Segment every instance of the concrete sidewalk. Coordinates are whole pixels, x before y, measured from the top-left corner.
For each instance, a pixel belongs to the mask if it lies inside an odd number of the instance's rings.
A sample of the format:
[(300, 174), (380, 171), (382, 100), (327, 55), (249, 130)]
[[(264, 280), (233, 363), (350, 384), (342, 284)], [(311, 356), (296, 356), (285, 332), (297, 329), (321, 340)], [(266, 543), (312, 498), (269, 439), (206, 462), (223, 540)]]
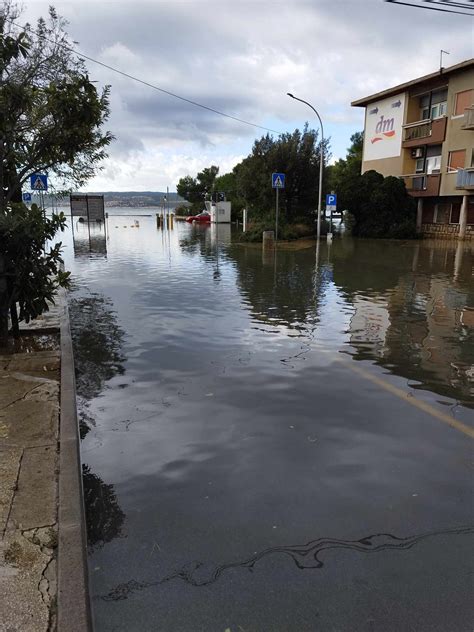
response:
[(56, 550), (57, 542), (58, 448), (59, 414), (59, 379), (60, 357), (59, 350), (0, 356), (0, 610), (2, 614), (0, 626), (1, 631), (43, 631), (55, 629), (57, 586)]
[(58, 629), (70, 632), (90, 630), (90, 614), (87, 581), (86, 545), (75, 396), (74, 367), (65, 292), (61, 291), (55, 307), (42, 318), (27, 326), (29, 336), (55, 332), (57, 336), (50, 339), (48, 349), (0, 356), (0, 632), (53, 632)]

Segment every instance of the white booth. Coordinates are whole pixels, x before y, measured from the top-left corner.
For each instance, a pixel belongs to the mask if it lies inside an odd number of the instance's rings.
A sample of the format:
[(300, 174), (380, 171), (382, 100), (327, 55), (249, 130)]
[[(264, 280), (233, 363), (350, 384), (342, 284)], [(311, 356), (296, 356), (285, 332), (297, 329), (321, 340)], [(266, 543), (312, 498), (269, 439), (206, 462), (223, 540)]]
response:
[(205, 201), (206, 209), (210, 214), (212, 223), (231, 223), (231, 202), (223, 201), (217, 203)]

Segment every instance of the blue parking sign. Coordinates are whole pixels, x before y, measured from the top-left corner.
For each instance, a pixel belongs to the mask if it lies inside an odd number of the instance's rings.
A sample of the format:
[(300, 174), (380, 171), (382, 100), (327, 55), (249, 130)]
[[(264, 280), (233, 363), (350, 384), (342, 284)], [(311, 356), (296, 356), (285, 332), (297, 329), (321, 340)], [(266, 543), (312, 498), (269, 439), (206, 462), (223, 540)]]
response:
[(329, 210), (336, 210), (337, 206), (337, 195), (333, 193), (331, 194), (327, 194), (326, 197), (326, 208)]
[(31, 193), (26, 192), (22, 194), (22, 198), (23, 202), (31, 202), (32, 200), (32, 198)]

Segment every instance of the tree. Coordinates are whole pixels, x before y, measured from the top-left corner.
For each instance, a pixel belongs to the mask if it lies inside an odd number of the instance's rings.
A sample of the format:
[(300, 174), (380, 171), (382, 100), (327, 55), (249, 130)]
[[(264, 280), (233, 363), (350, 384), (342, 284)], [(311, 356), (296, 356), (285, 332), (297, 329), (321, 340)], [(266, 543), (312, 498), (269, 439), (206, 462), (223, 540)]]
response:
[(391, 176), (385, 178), (375, 171), (368, 171), (359, 177), (359, 185), (351, 205), (350, 210), (354, 217), (355, 221), (352, 233), (356, 236), (382, 238), (410, 238), (416, 235), (416, 204), (414, 199), (408, 194), (404, 180)]
[(180, 179), (177, 185), (177, 193), (192, 204), (193, 210), (201, 210), (206, 196), (211, 194), (215, 188), (215, 181), (220, 167), (213, 165), (198, 173), (196, 179), (189, 175)]
[[(68, 284), (69, 273), (61, 271), (61, 242), (46, 249), (45, 243), (54, 238), (58, 230), (64, 230), (66, 219), (63, 213), (54, 216), (50, 219), (45, 217), (43, 211), (34, 204), (30, 209), (21, 204), (14, 204), (5, 212), (0, 212), (0, 346), (7, 345), (8, 327), (8, 315), (11, 315), (13, 333), (16, 338), (19, 334), (19, 320), (29, 321), (48, 310), (48, 303), (53, 301), (57, 288)], [(17, 313), (17, 303), (20, 309)]]
[(404, 238), (414, 236), (416, 224), (414, 200), (408, 194), (403, 180), (393, 177), (384, 178), (380, 173), (372, 170), (361, 174), (362, 167), (363, 133), (357, 132), (351, 136), (351, 145), (348, 149), (346, 159), (340, 159), (330, 168), (329, 181), (330, 189), (335, 191), (338, 196), (338, 205), (340, 209), (349, 211), (353, 217), (354, 223), (352, 230), (353, 235), (368, 237), (381, 237)]
[[(319, 179), (319, 172), (321, 141), (318, 142), (318, 132), (310, 129), (307, 123), (302, 131), (297, 129), (292, 133), (281, 134), (276, 140), (268, 134), (255, 142), (251, 154), (238, 165), (236, 172), (239, 189), (252, 210), (252, 215), (263, 216), (274, 209), (274, 193), (271, 187), (271, 173), (276, 172), (283, 172), (286, 176), (285, 189), (280, 192), (280, 206), (282, 213), (282, 219), (290, 223), (298, 218), (312, 219), (317, 206)], [(326, 165), (330, 156), (329, 139), (324, 139), (324, 152)]]
[(50, 7), (48, 21), (39, 18), (36, 29), (16, 27), (19, 10), (11, 0), (7, 0), (0, 10), (0, 219), (1, 223), (0, 278), (0, 337), (5, 341), (6, 316), (11, 309), (13, 331), (18, 332), (16, 304), (20, 307), (19, 319), (33, 318), (47, 309), (47, 301), (52, 299), (55, 289), (68, 281), (60, 272), (60, 243), (47, 253), (42, 250), (46, 239), (52, 239), (56, 231), (64, 228), (65, 217), (55, 216), (48, 221), (39, 209), (28, 209), (21, 204), (22, 186), (34, 172), (46, 172), (55, 180), (59, 188), (67, 186), (81, 187), (96, 171), (113, 136), (101, 129), (109, 114), (109, 86), (99, 92), (89, 78), (83, 60), (77, 58), (71, 47), (65, 30), (66, 22)]
[(351, 145), (348, 149), (346, 159), (340, 159), (333, 165), (329, 169), (328, 180), (329, 190), (337, 193), (338, 197), (338, 207), (343, 210), (349, 209), (359, 186), (359, 179), (361, 175), (363, 143), (364, 137), (363, 132), (356, 132), (350, 137)]

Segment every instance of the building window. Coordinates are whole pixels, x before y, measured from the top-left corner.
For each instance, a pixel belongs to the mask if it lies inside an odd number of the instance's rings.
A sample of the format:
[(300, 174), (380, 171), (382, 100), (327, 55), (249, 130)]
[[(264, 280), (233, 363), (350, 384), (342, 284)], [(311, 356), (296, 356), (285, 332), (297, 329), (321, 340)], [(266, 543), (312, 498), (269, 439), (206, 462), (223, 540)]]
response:
[(447, 115), (447, 89), (443, 89), (423, 96), (420, 99), (421, 120), (440, 118)]
[(461, 206), (461, 202), (456, 202), (451, 205), (450, 223), (453, 224), (459, 224)]
[(474, 225), (474, 202), (468, 201), (467, 214), (467, 224), (472, 225)]
[(424, 171), (424, 158), (418, 158), (416, 161), (415, 168), (415, 172), (418, 173), (423, 173)]
[(441, 155), (437, 155), (439, 156), (435, 156), (427, 157), (426, 162), (426, 173), (429, 174), (435, 173), (439, 173), (441, 168)]
[(474, 105), (474, 90), (470, 89), (470, 90), (463, 91), (456, 94), (455, 101), (454, 116), (460, 116), (464, 114), (465, 109), (473, 105)]
[(434, 223), (441, 224), (448, 224), (451, 213), (451, 203), (438, 203), (435, 208)]
[(465, 149), (461, 150), (457, 150), (449, 152), (448, 159), (448, 172), (455, 172), (459, 169), (464, 169), (466, 153)]

